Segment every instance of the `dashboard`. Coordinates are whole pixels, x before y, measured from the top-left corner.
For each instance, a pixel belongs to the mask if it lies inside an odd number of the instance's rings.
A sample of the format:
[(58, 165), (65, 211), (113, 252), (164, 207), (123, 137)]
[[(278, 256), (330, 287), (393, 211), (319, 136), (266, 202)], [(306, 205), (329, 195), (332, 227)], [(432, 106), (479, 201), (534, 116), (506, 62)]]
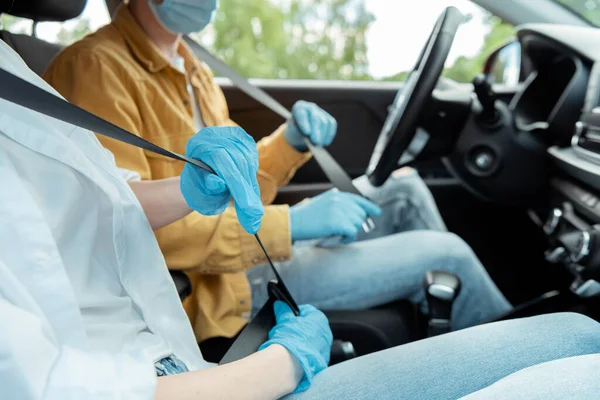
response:
[(520, 27), (518, 36), (530, 70), (523, 88), (513, 99), (511, 106), (515, 115), (515, 122), (520, 130), (528, 131), (537, 130), (548, 144), (548, 152), (555, 165), (567, 174), (600, 191), (600, 45), (600, 29), (582, 27), (541, 24), (533, 24)]
[(598, 295), (590, 282), (600, 281), (600, 45), (600, 29), (542, 24), (532, 24), (519, 27), (518, 36), (526, 62), (527, 76), (522, 88), (517, 92), (510, 105), (514, 118), (514, 122), (519, 131), (532, 133), (547, 145), (547, 152), (551, 165), (549, 199), (540, 217), (542, 228), (548, 237), (551, 246), (547, 254), (548, 261), (565, 265), (576, 278), (572, 286), (573, 292), (586, 296)]
[[(520, 131), (536, 131), (539, 137), (549, 145), (568, 145), (571, 141), (574, 125), (579, 119), (584, 107), (595, 108), (594, 99), (598, 100), (598, 93), (587, 95), (591, 82), (592, 72), (596, 74), (594, 79), (597, 83), (600, 64), (597, 68), (594, 60), (586, 57), (563, 41), (553, 37), (553, 26), (544, 25), (538, 28), (527, 26), (520, 29), (518, 35), (526, 61), (525, 67), (529, 69), (527, 78), (522, 89), (513, 99), (511, 105), (515, 118), (515, 123)], [(563, 38), (565, 32), (560, 32), (555, 36)]]

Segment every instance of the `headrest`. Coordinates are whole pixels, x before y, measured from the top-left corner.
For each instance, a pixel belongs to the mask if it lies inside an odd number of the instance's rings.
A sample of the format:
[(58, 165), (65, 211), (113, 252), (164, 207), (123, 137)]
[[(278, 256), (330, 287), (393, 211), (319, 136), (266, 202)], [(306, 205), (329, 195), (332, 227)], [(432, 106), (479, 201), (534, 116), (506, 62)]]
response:
[(0, 13), (6, 13), (15, 16), (34, 20), (35, 21), (53, 21), (62, 22), (79, 16), (82, 12), (86, 4), (87, 0), (0, 0)]

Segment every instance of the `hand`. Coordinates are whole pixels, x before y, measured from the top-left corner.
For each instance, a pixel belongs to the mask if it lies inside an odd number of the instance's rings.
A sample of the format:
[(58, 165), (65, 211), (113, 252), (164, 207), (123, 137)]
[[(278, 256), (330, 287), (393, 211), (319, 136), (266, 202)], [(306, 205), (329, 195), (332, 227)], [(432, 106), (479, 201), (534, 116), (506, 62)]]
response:
[[(285, 137), (288, 143), (298, 151), (305, 151), (308, 150), (304, 140), (307, 136), (312, 143), (318, 146), (329, 146), (335, 138), (337, 127), (337, 122), (332, 116), (315, 104), (303, 101), (299, 101), (292, 107), (292, 117), (288, 122), (287, 128), (285, 132)], [(300, 126), (298, 127), (295, 122)]]
[(255, 142), (244, 130), (238, 127), (209, 127), (203, 129), (191, 138), (186, 145), (186, 156), (204, 162), (214, 170), (217, 175), (212, 174), (186, 162), (181, 175), (180, 189), (188, 205), (194, 210), (204, 215), (215, 215), (223, 212), (233, 197), (238, 218), (243, 228), (251, 234), (258, 232), (264, 212), (256, 176), (258, 169), (258, 156)]
[(362, 228), (363, 224), (368, 216), (377, 216), (381, 214), (381, 207), (361, 196), (335, 190), (330, 190), (307, 201), (291, 207), (290, 212), (291, 235), (293, 240), (307, 240), (323, 238), (337, 235), (342, 236), (342, 242), (347, 243), (354, 241)]
[(305, 391), (309, 387), (313, 377), (327, 367), (329, 362), (333, 336), (326, 316), (320, 311), (310, 305), (300, 305), (300, 315), (296, 317), (287, 304), (277, 300), (274, 304), (276, 324), (269, 333), (269, 339), (258, 350), (264, 349), (271, 345), (276, 344), (282, 345), (297, 359), (304, 372), (304, 376), (294, 393)]

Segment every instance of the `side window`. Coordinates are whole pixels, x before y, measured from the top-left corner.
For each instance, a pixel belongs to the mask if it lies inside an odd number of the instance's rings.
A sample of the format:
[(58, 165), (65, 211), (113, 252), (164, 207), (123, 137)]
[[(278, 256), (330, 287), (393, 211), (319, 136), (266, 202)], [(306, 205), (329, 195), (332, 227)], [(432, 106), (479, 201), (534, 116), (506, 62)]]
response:
[[(68, 45), (82, 38), (99, 27), (106, 24), (110, 21), (109, 15), (105, 5), (104, 0), (88, 0), (85, 8), (82, 14), (76, 18), (63, 23), (51, 22), (43, 22), (36, 25), (36, 35), (40, 38), (49, 42)], [(32, 20), (17, 18), (2, 13), (1, 20), (3, 28), (14, 33), (21, 33), (30, 34), (32, 30)]]
[[(443, 75), (460, 83), (467, 83), (482, 70), (483, 64), (490, 52), (514, 36), (514, 27), (505, 23), (469, 0), (392, 1), (388, 0), (220, 0), (220, 6), (213, 23), (195, 36), (239, 72), (250, 78), (381, 81), (400, 81), (405, 79), (409, 70), (414, 64), (438, 16), (446, 6), (453, 5), (459, 8), (466, 18), (458, 33)], [(36, 30), (37, 36), (47, 41), (68, 45), (110, 21), (104, 0), (88, 0), (85, 10), (78, 18), (62, 23), (39, 23)], [(31, 22), (2, 14), (3, 28), (20, 33), (31, 33)]]
[(491, 51), (514, 35), (514, 29), (469, 0), (429, 0), (425, 1), (361, 0), (265, 0), (242, 1), (237, 0), (220, 0), (220, 6), (213, 24), (197, 37), (230, 65), (246, 76), (251, 78), (391, 81), (404, 79), (413, 66), (438, 16), (446, 6), (453, 5), (459, 8), (467, 17), (456, 38), (444, 75), (459, 82), (469, 82), (482, 68), (484, 60)]

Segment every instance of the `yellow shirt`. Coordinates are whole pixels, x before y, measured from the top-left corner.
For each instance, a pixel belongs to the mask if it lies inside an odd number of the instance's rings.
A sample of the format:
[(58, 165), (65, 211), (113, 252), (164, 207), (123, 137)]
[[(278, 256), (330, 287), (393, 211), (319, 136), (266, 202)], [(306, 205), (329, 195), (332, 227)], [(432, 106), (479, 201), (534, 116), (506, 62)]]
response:
[[(207, 126), (232, 125), (224, 95), (207, 67), (196, 59), (183, 42), (178, 51), (185, 61), (185, 74), (172, 66), (149, 40), (126, 7), (122, 5), (111, 23), (62, 51), (53, 61), (43, 77), (71, 102), (125, 129), (173, 151), (183, 153), (188, 139), (195, 134), (192, 100), (186, 86), (189, 82), (200, 107), (202, 119)], [(183, 304), (192, 322), (198, 341), (217, 336), (233, 337), (247, 321), (251, 305), (250, 287), (244, 271), (266, 261), (253, 237), (245, 232), (238, 223), (234, 209), (230, 208), (220, 216), (208, 217), (194, 213), (155, 232), (169, 269), (184, 270), (192, 282), (193, 293)], [(266, 206), (274, 200), (279, 186), (286, 184), (298, 168), (310, 158), (309, 154), (296, 152), (283, 137), (285, 126), (281, 126), (278, 130), (258, 143), (260, 169), (258, 175), (262, 200)], [(118, 166), (139, 172), (143, 179), (162, 179), (181, 175), (183, 164), (99, 135), (103, 145), (114, 153)], [(291, 253), (291, 242), (288, 205), (268, 205), (265, 209), (260, 235), (270, 254), (277, 261), (288, 259)]]

